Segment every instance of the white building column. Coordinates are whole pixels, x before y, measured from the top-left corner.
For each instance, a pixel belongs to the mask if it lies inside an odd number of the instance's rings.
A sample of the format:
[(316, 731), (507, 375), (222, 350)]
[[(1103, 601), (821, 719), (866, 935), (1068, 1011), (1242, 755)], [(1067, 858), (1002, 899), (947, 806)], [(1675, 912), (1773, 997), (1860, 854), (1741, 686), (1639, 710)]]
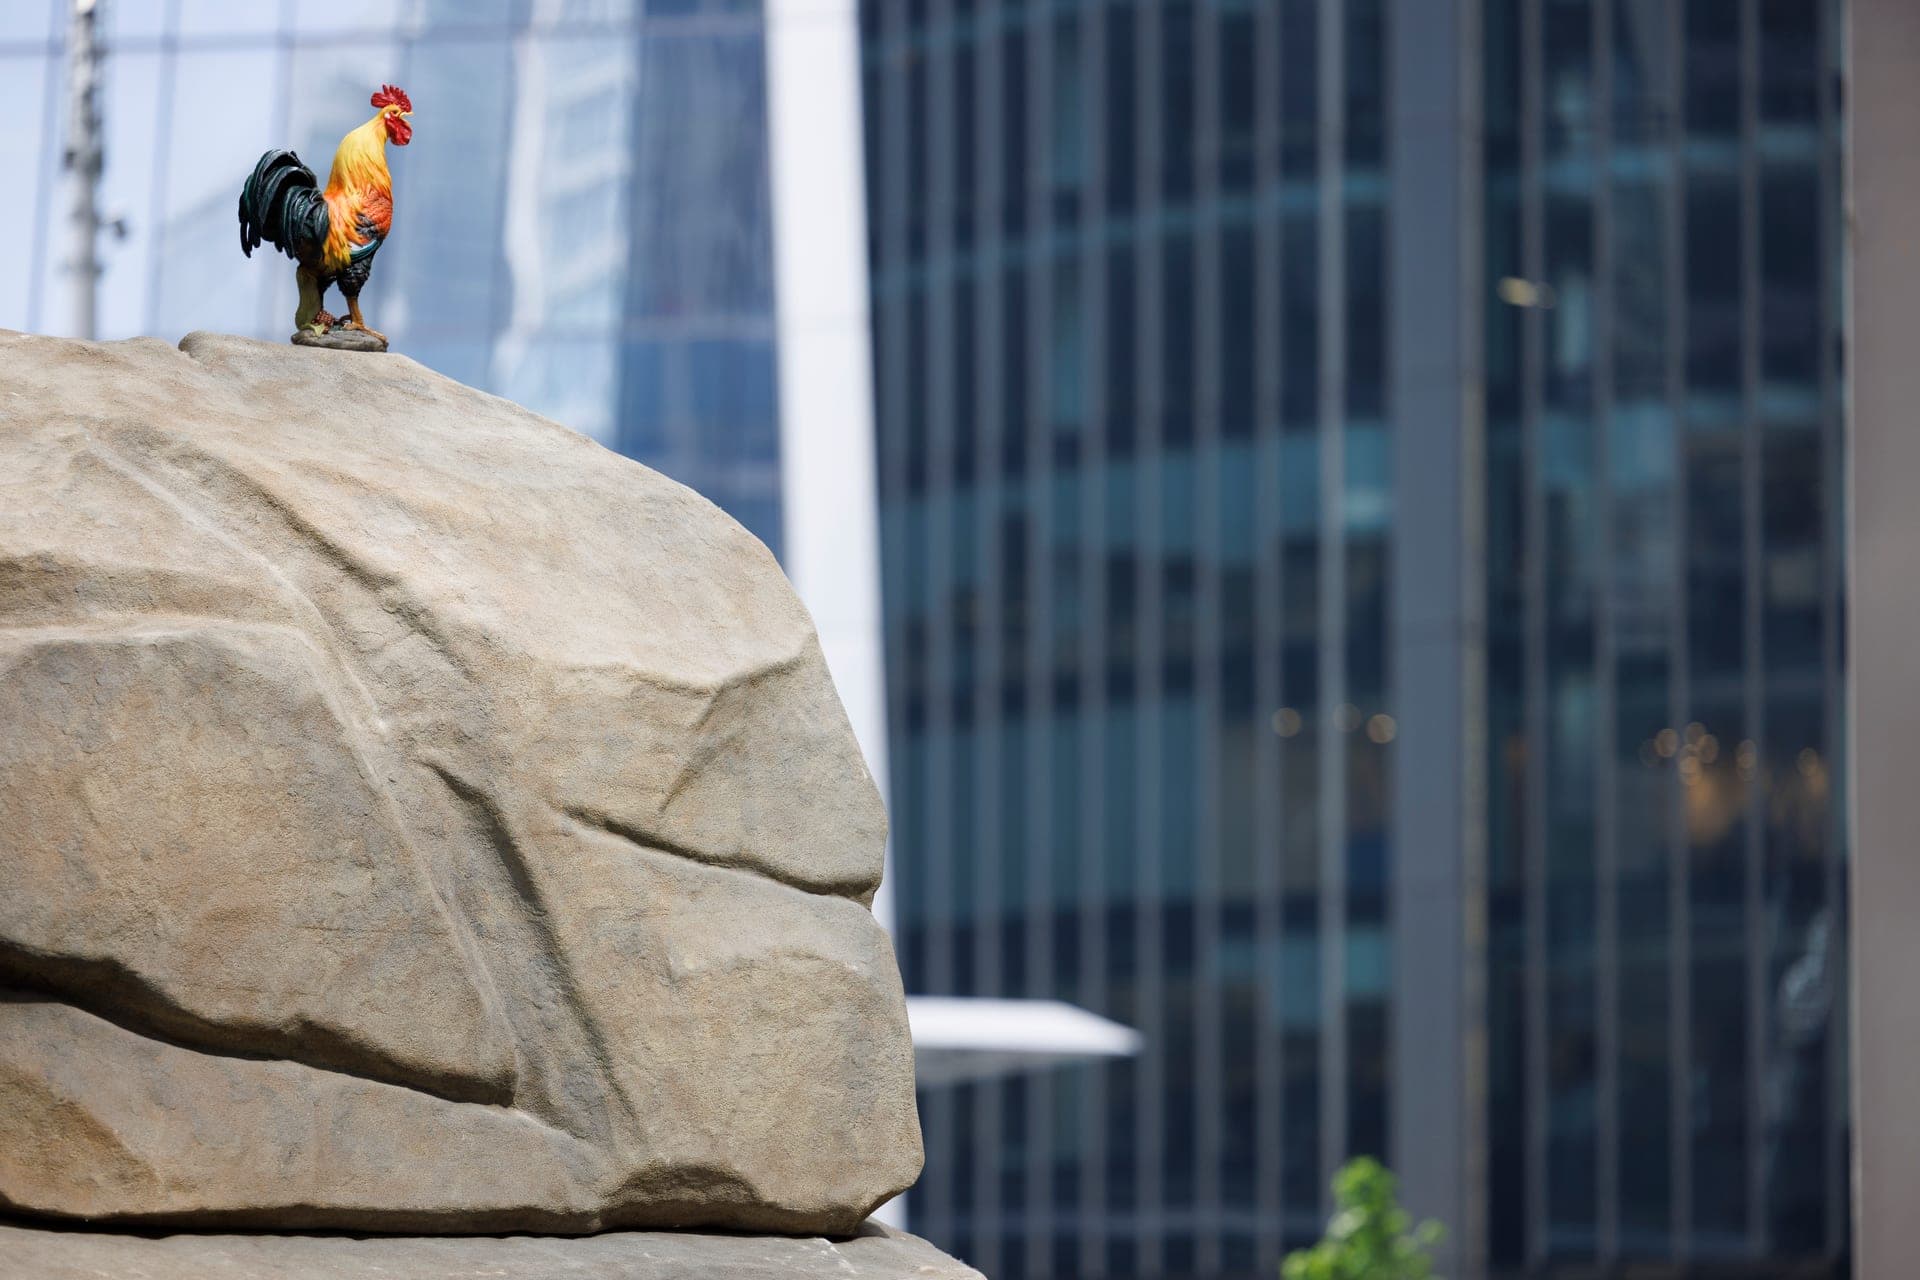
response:
[[(765, 0), (767, 99), (774, 251), (783, 560), (785, 570), (813, 617), (831, 675), (883, 801), (888, 797), (885, 689), (881, 633), (877, 482), (872, 396), (859, 41), (856, 0)], [(882, 926), (893, 931), (891, 850), (873, 910)], [(906, 1215), (903, 1196), (876, 1210), (875, 1219), (903, 1227)]]
[[(883, 800), (888, 791), (875, 439), (871, 372), (859, 33), (856, 0), (766, 0), (766, 45), (778, 360), (783, 561), (788, 576), (813, 617), (830, 671)], [(985, 1000), (909, 998), (920, 1082), (933, 1086), (1139, 1051), (1139, 1034), (1090, 1013), (1055, 1001)], [(876, 918), (891, 932), (894, 923), (889, 872), (873, 905)], [(876, 1219), (899, 1225), (905, 1221), (904, 1196), (876, 1212)]]
[[(855, 0), (766, 0), (765, 9), (778, 372), (783, 560), (786, 571), (813, 617), (829, 668), (883, 800), (888, 790), (885, 694), (881, 633), (877, 495), (869, 333), (864, 172), (860, 107), (860, 53)], [(893, 927), (890, 884), (884, 881), (873, 909), (884, 927)]]

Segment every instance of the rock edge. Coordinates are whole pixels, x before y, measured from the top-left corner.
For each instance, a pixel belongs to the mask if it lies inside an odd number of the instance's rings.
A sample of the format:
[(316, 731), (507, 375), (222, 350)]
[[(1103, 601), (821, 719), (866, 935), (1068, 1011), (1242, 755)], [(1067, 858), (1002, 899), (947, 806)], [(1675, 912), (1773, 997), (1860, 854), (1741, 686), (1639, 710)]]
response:
[(803, 1280), (984, 1280), (982, 1274), (909, 1234), (870, 1223), (848, 1240), (661, 1232), (616, 1232), (584, 1237), (379, 1237), (185, 1234), (150, 1237), (105, 1232), (47, 1230), (0, 1223), (0, 1280), (339, 1280), (469, 1280), (481, 1276), (511, 1276), (518, 1280)]

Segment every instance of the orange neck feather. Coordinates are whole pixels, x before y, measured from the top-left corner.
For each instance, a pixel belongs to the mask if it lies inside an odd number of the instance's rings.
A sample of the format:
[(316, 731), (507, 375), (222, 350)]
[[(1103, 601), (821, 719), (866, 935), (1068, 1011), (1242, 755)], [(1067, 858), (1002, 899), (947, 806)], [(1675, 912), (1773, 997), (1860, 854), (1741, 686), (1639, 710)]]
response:
[(343, 138), (335, 155), (326, 190), (328, 196), (352, 190), (373, 190), (387, 195), (391, 190), (391, 177), (386, 161), (387, 140), (383, 112), (349, 133)]

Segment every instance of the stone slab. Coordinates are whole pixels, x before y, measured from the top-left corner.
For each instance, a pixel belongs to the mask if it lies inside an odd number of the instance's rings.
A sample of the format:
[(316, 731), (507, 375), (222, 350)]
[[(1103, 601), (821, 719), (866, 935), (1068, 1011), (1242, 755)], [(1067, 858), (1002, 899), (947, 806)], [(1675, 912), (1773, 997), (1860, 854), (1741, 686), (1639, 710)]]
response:
[(40, 1229), (0, 1223), (0, 1280), (396, 1280), (499, 1280), (702, 1280), (788, 1280), (811, 1277), (859, 1280), (982, 1280), (981, 1274), (916, 1237), (870, 1223), (850, 1240), (668, 1232), (616, 1232), (584, 1237), (517, 1236), (462, 1237), (193, 1234), (160, 1236)]
[(376, 353), (388, 351), (388, 343), (382, 338), (364, 331), (335, 329), (323, 334), (316, 334), (307, 330), (298, 331), (291, 336), (291, 342), (296, 345), (335, 350)]

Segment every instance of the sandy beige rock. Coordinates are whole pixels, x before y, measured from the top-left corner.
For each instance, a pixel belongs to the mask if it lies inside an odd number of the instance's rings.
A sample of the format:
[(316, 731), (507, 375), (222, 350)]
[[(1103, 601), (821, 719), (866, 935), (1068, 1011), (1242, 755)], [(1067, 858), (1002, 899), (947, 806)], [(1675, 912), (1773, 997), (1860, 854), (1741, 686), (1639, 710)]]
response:
[(0, 1183), (0, 1204), (34, 1213), (161, 1222), (446, 1231), (668, 1226), (844, 1233), (918, 1174), (920, 1151), (904, 1005), (890, 946), (867, 909), (880, 872), (885, 818), (827, 674), (808, 618), (764, 547), (699, 496), (564, 429), (393, 356), (375, 358), (210, 336), (97, 345), (0, 333), (0, 870)]
[(614, 1232), (586, 1238), (496, 1237), (405, 1237), (363, 1238), (274, 1235), (173, 1235), (157, 1239), (92, 1231), (44, 1231), (0, 1224), (0, 1275), (47, 1280), (396, 1280), (479, 1280), (502, 1277), (531, 1280), (983, 1280), (980, 1274), (916, 1237), (871, 1224), (847, 1240), (654, 1232)]

